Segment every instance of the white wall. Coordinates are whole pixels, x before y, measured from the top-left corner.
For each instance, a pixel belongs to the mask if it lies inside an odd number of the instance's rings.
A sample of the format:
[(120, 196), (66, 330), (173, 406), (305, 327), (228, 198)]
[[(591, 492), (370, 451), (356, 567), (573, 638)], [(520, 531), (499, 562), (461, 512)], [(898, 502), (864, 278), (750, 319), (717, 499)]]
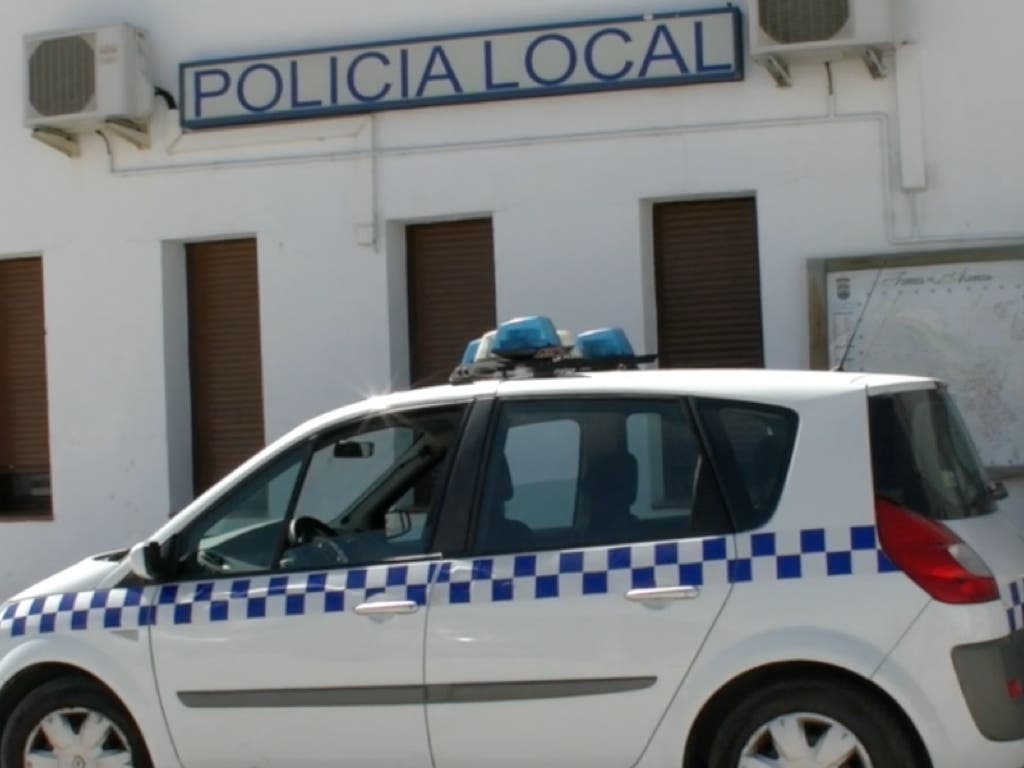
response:
[[(251, 0), (168, 3), (155, 0), (53, 0), (0, 4), (0, 255), (44, 254), (55, 522), (0, 524), (0, 592), (18, 588), (76, 557), (141, 538), (186, 498), (190, 482), (182, 242), (251, 235), (258, 241), (267, 438), (272, 438), (307, 416), (405, 380), (402, 222), (489, 214), (494, 220), (498, 313), (548, 312), (567, 328), (619, 323), (647, 350), (655, 347), (649, 271), (649, 203), (711, 195), (756, 194), (759, 218), (766, 361), (772, 367), (806, 366), (807, 358), (806, 258), (1020, 240), (1024, 156), (1018, 148), (1024, 105), (1015, 95), (1024, 74), (1024, 60), (1008, 54), (1024, 21), (1024, 6), (1012, 0), (908, 0), (907, 38), (920, 54), (927, 188), (907, 195), (900, 188), (895, 77), (874, 81), (858, 61), (836, 62), (831, 100), (823, 65), (794, 67), (794, 87), (783, 91), (750, 61), (745, 82), (430, 108), (178, 137), (177, 115), (159, 107), (152, 149), (143, 151), (86, 136), (81, 159), (71, 160), (31, 140), (20, 119), (23, 33), (127, 21), (148, 31), (156, 83), (176, 92), (178, 63), (189, 59), (633, 13), (634, 5), (616, 0), (496, 0), (492, 2), (387, 0), (373, 5), (337, 0), (285, 4)], [(705, 7), (705, 0), (652, 0), (645, 11)]]

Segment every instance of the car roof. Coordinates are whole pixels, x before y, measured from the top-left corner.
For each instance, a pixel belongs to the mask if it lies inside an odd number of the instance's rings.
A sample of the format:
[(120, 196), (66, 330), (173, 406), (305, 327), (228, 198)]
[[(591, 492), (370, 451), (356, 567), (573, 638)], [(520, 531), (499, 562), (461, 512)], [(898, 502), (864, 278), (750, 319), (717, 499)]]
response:
[(659, 395), (674, 394), (769, 401), (801, 400), (864, 390), (874, 392), (934, 386), (934, 379), (905, 375), (850, 372), (743, 369), (654, 369), (610, 372), (583, 372), (547, 377), (476, 381), (467, 384), (443, 385), (392, 393), (363, 403), (381, 409), (400, 408), (467, 400), (480, 396), (497, 394), (503, 397), (586, 394), (642, 394)]

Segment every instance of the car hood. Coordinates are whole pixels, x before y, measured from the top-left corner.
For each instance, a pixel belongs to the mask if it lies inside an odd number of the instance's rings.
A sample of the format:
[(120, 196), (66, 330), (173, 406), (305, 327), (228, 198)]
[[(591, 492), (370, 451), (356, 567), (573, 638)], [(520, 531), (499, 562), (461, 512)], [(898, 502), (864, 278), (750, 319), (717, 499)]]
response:
[(115, 574), (119, 577), (124, 570), (124, 565), (127, 549), (93, 555), (34, 584), (10, 598), (8, 602), (39, 596), (62, 593), (86, 591), (109, 586)]

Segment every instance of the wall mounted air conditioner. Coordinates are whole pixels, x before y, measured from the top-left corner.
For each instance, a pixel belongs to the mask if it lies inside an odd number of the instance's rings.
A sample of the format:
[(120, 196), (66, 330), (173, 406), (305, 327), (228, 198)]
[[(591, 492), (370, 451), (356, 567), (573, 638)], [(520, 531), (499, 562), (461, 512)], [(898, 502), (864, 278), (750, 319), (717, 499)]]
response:
[(874, 77), (882, 77), (886, 74), (881, 52), (894, 46), (893, 0), (748, 0), (749, 32), (749, 47), (752, 57), (769, 71), (780, 85), (790, 85), (789, 62), (823, 61), (844, 57), (856, 56), (863, 59)]
[(148, 73), (147, 44), (144, 32), (125, 24), (79, 30), (29, 35), (24, 38), (24, 124), (38, 135), (70, 138), (74, 134), (114, 125), (128, 132), (144, 132), (153, 109), (154, 87)]

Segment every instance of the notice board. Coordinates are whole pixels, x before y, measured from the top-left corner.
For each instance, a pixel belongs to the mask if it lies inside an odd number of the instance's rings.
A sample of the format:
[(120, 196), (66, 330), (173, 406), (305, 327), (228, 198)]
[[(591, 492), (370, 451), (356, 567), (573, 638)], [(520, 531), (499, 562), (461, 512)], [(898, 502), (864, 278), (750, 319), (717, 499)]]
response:
[(887, 256), (812, 260), (809, 264), (811, 298), (812, 362), (816, 367), (860, 371), (903, 373), (935, 377), (947, 381), (951, 392), (977, 444), (982, 460), (998, 477), (1024, 474), (1024, 247)]

